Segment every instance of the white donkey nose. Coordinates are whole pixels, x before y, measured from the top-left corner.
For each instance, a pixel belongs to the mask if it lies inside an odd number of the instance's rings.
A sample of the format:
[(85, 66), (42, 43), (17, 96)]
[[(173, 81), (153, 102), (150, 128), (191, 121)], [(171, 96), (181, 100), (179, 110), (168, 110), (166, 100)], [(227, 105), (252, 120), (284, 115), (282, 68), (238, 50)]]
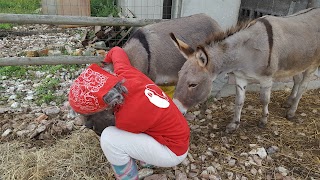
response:
[(173, 99), (174, 104), (175, 104), (183, 115), (185, 115), (187, 111), (187, 107), (186, 109), (179, 100), (175, 99)]

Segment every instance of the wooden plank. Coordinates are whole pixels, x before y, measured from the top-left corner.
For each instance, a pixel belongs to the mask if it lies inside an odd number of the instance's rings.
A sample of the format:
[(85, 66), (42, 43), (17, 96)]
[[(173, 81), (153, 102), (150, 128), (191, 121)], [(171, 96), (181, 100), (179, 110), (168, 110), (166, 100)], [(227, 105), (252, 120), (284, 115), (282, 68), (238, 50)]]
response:
[(16, 57), (4, 58), (0, 58), (0, 66), (11, 66), (30, 65), (49, 65), (68, 64), (86, 64), (97, 63), (102, 62), (104, 57), (100, 56), (47, 56), (45, 57), (31, 57), (33, 58), (27, 57)]
[(41, 15), (19, 14), (8, 14), (0, 13), (0, 23), (6, 23), (29, 24), (41, 24), (64, 25), (72, 25), (95, 26), (133, 26), (137, 27), (159, 22), (166, 20), (161, 19), (149, 19), (127, 18), (104, 17), (97, 17), (75, 16), (71, 16), (49, 15)]

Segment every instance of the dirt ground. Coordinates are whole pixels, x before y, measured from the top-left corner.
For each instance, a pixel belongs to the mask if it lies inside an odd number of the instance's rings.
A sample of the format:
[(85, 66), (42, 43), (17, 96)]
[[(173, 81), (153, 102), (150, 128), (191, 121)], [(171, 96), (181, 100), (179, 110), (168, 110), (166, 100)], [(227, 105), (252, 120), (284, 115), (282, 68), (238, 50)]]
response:
[[(320, 179), (320, 88), (306, 92), (300, 102), (297, 112), (298, 120), (292, 122), (283, 118), (287, 109), (280, 107), (290, 93), (285, 91), (276, 91), (272, 93), (269, 109), (270, 115), (267, 127), (263, 129), (257, 127), (261, 111), (261, 105), (259, 101), (259, 94), (251, 92), (247, 94), (242, 116), (240, 128), (232, 134), (225, 134), (225, 127), (232, 118), (233, 114), (234, 96), (223, 98), (219, 100), (208, 99), (207, 104), (207, 109), (200, 111), (198, 106), (189, 111), (191, 134), (190, 150), (187, 158), (189, 162), (185, 162), (174, 168), (155, 168), (155, 174), (166, 174), (168, 179), (177, 179), (177, 172), (185, 173), (189, 179), (219, 179)], [(109, 164), (104, 157), (100, 148), (98, 138), (92, 131), (83, 128), (79, 128), (69, 134), (55, 137), (48, 140), (37, 140), (26, 138), (2, 138), (0, 146), (0, 180), (17, 179), (114, 179)], [(251, 151), (258, 147), (264, 147), (268, 153), (267, 158), (259, 158)], [(15, 117), (1, 114), (0, 121)], [(214, 166), (215, 171), (209, 172), (208, 167)], [(206, 176), (205, 171), (216, 176)], [(270, 151), (272, 146), (275, 152)], [(25, 120), (30, 122), (30, 118)]]

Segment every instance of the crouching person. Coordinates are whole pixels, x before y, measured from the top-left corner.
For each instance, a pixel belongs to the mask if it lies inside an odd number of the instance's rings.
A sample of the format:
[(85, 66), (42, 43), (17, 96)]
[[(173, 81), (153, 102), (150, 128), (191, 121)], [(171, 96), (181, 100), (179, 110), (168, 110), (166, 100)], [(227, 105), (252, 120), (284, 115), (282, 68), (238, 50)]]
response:
[(104, 60), (104, 63), (113, 63), (114, 71), (115, 74), (111, 74), (96, 64), (89, 66), (74, 82), (70, 89), (69, 100), (71, 107), (77, 112), (81, 114), (88, 115), (102, 111), (108, 108), (112, 108), (115, 116), (115, 126), (106, 127), (101, 134), (100, 142), (102, 150), (107, 159), (111, 163), (116, 179), (126, 180), (138, 179), (138, 172), (135, 160), (141, 161), (151, 165), (162, 167), (171, 167), (177, 165), (183, 161), (187, 155), (189, 144), (190, 131), (187, 122), (173, 102), (165, 93), (146, 76), (131, 65), (129, 60), (124, 50), (118, 47), (114, 47), (109, 51)]

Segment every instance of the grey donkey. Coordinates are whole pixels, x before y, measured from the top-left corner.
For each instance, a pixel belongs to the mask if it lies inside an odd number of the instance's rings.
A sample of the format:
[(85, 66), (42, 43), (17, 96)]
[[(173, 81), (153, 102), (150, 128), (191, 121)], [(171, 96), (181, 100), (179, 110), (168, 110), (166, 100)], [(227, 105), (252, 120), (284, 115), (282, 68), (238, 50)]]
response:
[(244, 103), (246, 87), (249, 80), (254, 80), (260, 83), (260, 97), (263, 107), (262, 116), (258, 126), (265, 127), (269, 114), (268, 108), (273, 80), (288, 77), (293, 77), (294, 85), (290, 94), (285, 104), (288, 108), (286, 118), (290, 120), (294, 118), (300, 98), (305, 90), (312, 74), (320, 64), (320, 9), (314, 9), (310, 8), (296, 13), (292, 15), (283, 17), (265, 16), (223, 32), (214, 33), (203, 43), (199, 43), (196, 49), (171, 34), (171, 38), (182, 54), (188, 59), (179, 73), (179, 78), (173, 99), (182, 112), (186, 112), (187, 109), (203, 101), (208, 97), (212, 88), (212, 83), (220, 73), (234, 73), (236, 80), (236, 97), (234, 117), (226, 128), (226, 132), (232, 132), (238, 128), (240, 124), (241, 111)]
[[(178, 37), (188, 43), (193, 44), (200, 41), (204, 41), (210, 33), (222, 31), (222, 29), (214, 19), (204, 14), (196, 14), (189, 16), (170, 20), (145, 26), (138, 29), (131, 37), (124, 46), (123, 48), (127, 53), (132, 65), (148, 76), (151, 79), (158, 85), (175, 85), (178, 80), (178, 72), (186, 61), (185, 57), (183, 56), (171, 41), (169, 34), (171, 32), (175, 32)], [(91, 115), (85, 116), (87, 127), (92, 128), (99, 136), (106, 126), (114, 125), (114, 117), (109, 113), (113, 112), (109, 110), (108, 110)]]

